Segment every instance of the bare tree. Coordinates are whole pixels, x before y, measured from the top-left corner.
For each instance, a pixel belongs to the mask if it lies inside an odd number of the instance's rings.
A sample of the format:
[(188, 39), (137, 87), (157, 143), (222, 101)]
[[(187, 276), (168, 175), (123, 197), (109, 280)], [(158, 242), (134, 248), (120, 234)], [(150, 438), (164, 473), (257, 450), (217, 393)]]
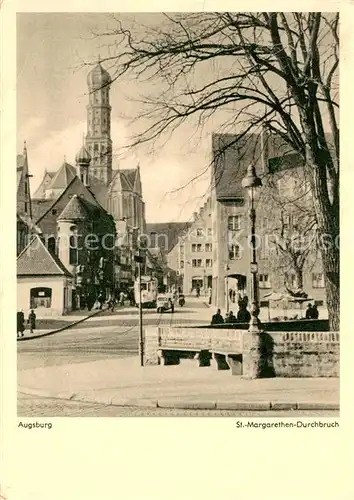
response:
[(225, 116), (223, 129), (237, 125), (244, 135), (263, 124), (269, 132), (277, 134), (299, 157), (304, 165), (303, 174), (310, 186), (318, 233), (323, 237), (320, 249), (324, 270), (330, 326), (334, 331), (339, 329), (339, 139), (338, 113), (339, 13), (283, 13), (279, 12), (245, 13), (199, 13), (163, 14), (145, 27), (113, 17), (114, 25), (112, 30), (100, 34), (112, 38), (113, 53), (108, 59), (114, 69), (113, 81), (127, 77), (140, 79), (144, 90), (144, 82), (156, 81), (156, 85), (140, 101), (142, 110), (138, 118), (144, 127), (135, 138), (135, 144), (153, 140), (171, 131), (193, 117), (197, 118), (197, 126), (201, 127), (213, 116)]
[[(310, 269), (314, 266), (318, 252), (317, 229), (316, 219), (309, 187), (303, 180), (302, 166), (288, 170), (280, 171), (266, 175), (263, 179), (263, 187), (259, 203), (260, 212), (266, 215), (263, 220), (259, 230), (263, 251), (268, 258), (268, 262), (272, 272), (274, 285), (284, 287), (291, 293), (296, 290), (304, 290), (304, 274), (305, 268)], [(288, 281), (291, 274), (295, 277), (294, 281)]]

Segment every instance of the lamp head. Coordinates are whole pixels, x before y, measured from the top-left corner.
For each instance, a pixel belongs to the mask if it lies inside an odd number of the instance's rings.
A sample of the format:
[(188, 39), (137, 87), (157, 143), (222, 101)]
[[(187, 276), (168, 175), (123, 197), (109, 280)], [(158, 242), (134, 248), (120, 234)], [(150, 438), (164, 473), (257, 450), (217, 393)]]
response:
[(246, 175), (242, 181), (242, 187), (248, 190), (249, 195), (251, 200), (255, 198), (256, 193), (261, 186), (262, 186), (262, 182), (260, 178), (257, 176), (254, 164), (250, 164), (247, 169), (247, 171)]

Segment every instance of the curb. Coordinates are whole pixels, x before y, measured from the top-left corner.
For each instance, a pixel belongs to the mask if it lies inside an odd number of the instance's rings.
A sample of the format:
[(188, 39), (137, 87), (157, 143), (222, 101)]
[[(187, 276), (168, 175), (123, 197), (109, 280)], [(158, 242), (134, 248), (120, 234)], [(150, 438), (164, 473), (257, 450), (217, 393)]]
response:
[(290, 402), (278, 401), (274, 402), (270, 401), (205, 401), (196, 402), (178, 399), (149, 399), (123, 398), (106, 396), (88, 397), (73, 393), (53, 393), (41, 390), (19, 387), (17, 392), (29, 395), (54, 399), (61, 399), (80, 402), (101, 404), (109, 406), (128, 407), (156, 408), (177, 409), (202, 410), (224, 410), (247, 411), (282, 411), (286, 410), (293, 411), (305, 410), (309, 411), (313, 410), (322, 411), (339, 411), (340, 407), (339, 403), (317, 402)]
[(103, 309), (97, 311), (92, 314), (74, 322), (64, 326), (64, 327), (41, 334), (34, 335), (29, 337), (21, 337), (17, 338), (17, 341), (26, 341), (40, 338), (55, 334), (56, 333), (63, 331), (79, 324), (105, 311), (107, 309)]

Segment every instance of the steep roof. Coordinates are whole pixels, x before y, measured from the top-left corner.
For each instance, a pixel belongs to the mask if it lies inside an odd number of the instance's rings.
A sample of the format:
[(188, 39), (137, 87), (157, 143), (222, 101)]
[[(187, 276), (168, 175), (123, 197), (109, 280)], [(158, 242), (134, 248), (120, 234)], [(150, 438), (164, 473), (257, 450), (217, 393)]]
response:
[(239, 135), (231, 134), (213, 134), (212, 141), (213, 168), (212, 171), (212, 187), (216, 190), (216, 199), (240, 198), (244, 198), (244, 190), (241, 184), (250, 163), (254, 162), (256, 166), (256, 170), (260, 173), (262, 166), (262, 154), (260, 138), (259, 134), (249, 134), (241, 139)]
[(41, 181), (41, 182), (37, 188), (37, 189), (33, 195), (33, 199), (41, 199), (45, 198), (45, 192), (48, 187), (52, 181), (57, 172), (48, 171), (46, 170)]
[(170, 251), (175, 245), (177, 241), (179, 236), (190, 226), (190, 222), (166, 222), (162, 223), (147, 223), (146, 228), (146, 232), (150, 235), (151, 241), (152, 246), (160, 247), (162, 251)]
[(36, 199), (32, 200), (32, 216), (35, 221), (38, 221), (50, 208), (55, 202), (53, 199)]
[(20, 254), (17, 259), (17, 276), (49, 276), (47, 275), (56, 276), (72, 276), (59, 259), (58, 257), (50, 253), (39, 236), (35, 235), (31, 241)]
[(126, 180), (128, 184), (128, 189), (133, 190), (134, 188), (135, 180), (137, 171), (135, 170), (137, 169), (124, 169), (120, 170), (121, 174)]
[(17, 168), (23, 168), (25, 161), (25, 156), (21, 154), (17, 154), (16, 160)]
[(71, 165), (66, 162), (64, 162), (57, 172), (53, 178), (51, 183), (48, 185), (47, 189), (65, 189), (70, 183), (76, 175), (76, 171), (75, 167)]
[(64, 209), (58, 217), (57, 220), (86, 220), (91, 218), (91, 212), (86, 208), (86, 204), (82, 198), (75, 194), (70, 200)]

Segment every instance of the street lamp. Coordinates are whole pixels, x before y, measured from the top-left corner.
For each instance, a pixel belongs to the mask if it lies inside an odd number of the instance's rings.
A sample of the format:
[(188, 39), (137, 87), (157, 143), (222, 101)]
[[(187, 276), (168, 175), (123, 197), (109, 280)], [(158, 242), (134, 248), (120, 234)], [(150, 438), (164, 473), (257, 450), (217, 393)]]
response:
[(260, 322), (258, 317), (260, 312), (259, 307), (258, 271), (256, 251), (255, 222), (256, 224), (256, 213), (254, 205), (259, 192), (259, 190), (262, 185), (262, 181), (256, 174), (255, 166), (251, 163), (247, 169), (247, 173), (242, 182), (242, 187), (248, 190), (250, 201), (250, 211), (251, 233), (251, 240), (252, 258), (251, 263), (252, 285), (252, 289), (251, 300), (252, 304), (250, 309), (251, 315), (250, 326), (249, 331), (258, 331)]
[(228, 281), (228, 272), (230, 269), (227, 263), (224, 267), (225, 273), (225, 282), (226, 306), (226, 313), (229, 313), (229, 298)]

